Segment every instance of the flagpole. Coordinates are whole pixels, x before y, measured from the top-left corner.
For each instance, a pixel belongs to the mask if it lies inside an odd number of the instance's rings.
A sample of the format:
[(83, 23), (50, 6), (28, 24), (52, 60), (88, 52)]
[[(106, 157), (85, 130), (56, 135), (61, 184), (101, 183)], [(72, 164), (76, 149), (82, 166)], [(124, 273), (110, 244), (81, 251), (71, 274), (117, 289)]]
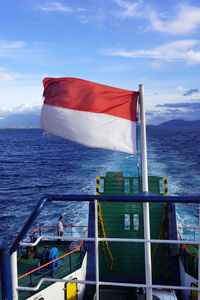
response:
[[(139, 87), (140, 112), (140, 134), (141, 150), (142, 172), (142, 190), (143, 192), (147, 192), (149, 191), (148, 186), (148, 180), (147, 159), (146, 134), (145, 108), (144, 103), (144, 88), (143, 84), (140, 84)], [(145, 268), (146, 284), (148, 285), (152, 285), (152, 277), (151, 256), (151, 246), (150, 242), (145, 242), (144, 246), (145, 252)], [(149, 208), (149, 203), (143, 203), (143, 209), (144, 231), (144, 239), (146, 239), (150, 240), (150, 229)], [(152, 300), (152, 288), (147, 288), (146, 291), (146, 299), (148, 300)]]

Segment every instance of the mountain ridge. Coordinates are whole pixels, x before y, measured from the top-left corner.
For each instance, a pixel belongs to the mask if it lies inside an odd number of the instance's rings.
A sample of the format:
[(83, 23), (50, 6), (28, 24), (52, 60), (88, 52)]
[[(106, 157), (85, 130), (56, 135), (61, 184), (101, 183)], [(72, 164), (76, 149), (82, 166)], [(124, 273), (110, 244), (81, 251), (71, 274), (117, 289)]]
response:
[[(24, 114), (11, 114), (2, 118), (0, 118), (0, 128), (29, 128), (35, 127), (39, 128), (41, 127), (40, 122), (40, 114), (38, 113), (32, 114), (34, 113), (28, 113)], [(200, 127), (200, 120), (188, 121), (181, 119), (174, 119), (159, 124), (157, 125), (153, 125), (149, 124), (146, 126), (151, 126), (158, 127), (156, 126), (163, 127)]]
[(200, 127), (200, 120), (188, 121), (181, 119), (172, 119), (174, 120), (170, 120), (162, 123), (156, 126), (169, 127)]
[(30, 127), (40, 127), (40, 115), (38, 114), (32, 114), (29, 113), (25, 114), (14, 114), (6, 116), (5, 117), (0, 119), (0, 128), (5, 128)]

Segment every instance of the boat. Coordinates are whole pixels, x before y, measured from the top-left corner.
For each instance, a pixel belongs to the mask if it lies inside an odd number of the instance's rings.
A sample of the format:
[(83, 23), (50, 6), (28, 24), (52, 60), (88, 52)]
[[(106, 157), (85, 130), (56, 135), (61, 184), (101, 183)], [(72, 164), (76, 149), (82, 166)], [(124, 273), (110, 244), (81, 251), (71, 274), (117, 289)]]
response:
[[(200, 299), (200, 285), (198, 279), (200, 275), (199, 252), (199, 228), (187, 228), (177, 227), (176, 218), (175, 203), (200, 203), (200, 196), (168, 196), (168, 187), (167, 178), (163, 176), (148, 176), (147, 170), (145, 115), (143, 101), (143, 86), (140, 86), (139, 93), (141, 108), (141, 142), (142, 174), (137, 177), (127, 177), (121, 172), (107, 172), (104, 176), (100, 175), (96, 180), (96, 195), (45, 195), (38, 203), (14, 242), (10, 246), (6, 241), (0, 240), (1, 299), (14, 300), (49, 300), (62, 299), (69, 300), (120, 299), (139, 299), (169, 300), (182, 299)], [(41, 226), (37, 228), (32, 228), (35, 219), (49, 202), (56, 204), (58, 201), (69, 202), (89, 202), (88, 224), (82, 225), (65, 225), (64, 236), (58, 236), (56, 226)], [(193, 240), (184, 237), (184, 230), (191, 230), (196, 233)]]

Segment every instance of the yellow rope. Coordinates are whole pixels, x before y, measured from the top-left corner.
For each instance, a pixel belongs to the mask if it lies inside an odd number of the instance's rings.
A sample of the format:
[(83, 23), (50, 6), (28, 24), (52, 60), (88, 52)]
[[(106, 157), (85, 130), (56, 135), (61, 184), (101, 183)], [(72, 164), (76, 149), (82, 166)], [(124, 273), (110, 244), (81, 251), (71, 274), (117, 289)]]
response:
[[(102, 244), (104, 256), (106, 265), (110, 272), (111, 271), (112, 271), (114, 260), (111, 252), (107, 241), (103, 241)], [(102, 231), (102, 235), (105, 239), (106, 238), (106, 234), (103, 221), (102, 214), (101, 210), (100, 203), (98, 203), (98, 214), (101, 226)], [(106, 248), (107, 250), (111, 260), (111, 263), (109, 264), (106, 254)]]
[[(167, 218), (167, 212), (166, 214), (167, 205), (168, 204), (164, 203), (164, 210), (162, 218), (162, 222), (160, 232), (158, 238), (160, 240), (162, 236), (163, 234), (163, 236), (166, 235), (166, 228), (163, 227), (165, 227), (165, 223)], [(156, 243), (156, 245), (153, 251), (152, 256), (152, 261), (153, 261), (158, 247), (159, 245), (159, 243)], [(153, 263), (152, 266), (153, 274), (155, 274), (155, 270), (154, 265)], [(161, 273), (161, 268), (160, 271)]]
[[(166, 214), (166, 204), (164, 204), (164, 210), (163, 214), (161, 227), (160, 232), (158, 238), (158, 240), (160, 240), (164, 230), (164, 223), (166, 219), (167, 215)], [(154, 258), (156, 251), (158, 247), (159, 243), (156, 243), (156, 245), (153, 251), (152, 255), (152, 259)]]
[[(164, 228), (164, 224), (166, 220), (167, 216), (166, 212), (167, 206), (165, 202), (164, 206), (164, 210), (163, 214), (161, 227), (160, 232), (158, 238), (159, 239), (161, 239), (161, 237), (163, 233)], [(167, 187), (167, 178), (165, 177), (163, 177), (164, 185), (165, 191), (164, 196), (168, 196)], [(158, 243), (157, 243), (153, 251), (152, 256), (152, 261), (154, 257), (157, 249), (158, 247)]]

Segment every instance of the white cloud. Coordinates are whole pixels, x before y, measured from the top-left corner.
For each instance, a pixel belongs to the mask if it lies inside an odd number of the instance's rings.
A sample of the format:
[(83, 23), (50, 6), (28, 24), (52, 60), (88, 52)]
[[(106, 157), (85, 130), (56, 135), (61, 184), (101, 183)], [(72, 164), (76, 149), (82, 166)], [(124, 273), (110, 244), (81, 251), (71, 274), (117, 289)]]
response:
[(49, 3), (45, 6), (40, 7), (41, 10), (46, 11), (58, 12), (69, 13), (75, 13), (83, 11), (87, 11), (87, 9), (81, 8), (73, 8), (69, 6), (61, 4), (60, 2), (52, 2), (50, 3)]
[(194, 65), (200, 63), (200, 51), (195, 51), (192, 49), (188, 51), (187, 54), (187, 64), (190, 65)]
[(20, 113), (39, 113), (41, 109), (42, 105), (42, 101), (41, 103), (34, 104), (30, 103), (25, 103), (21, 105), (16, 107), (0, 106), (0, 112), (1, 116), (4, 115)]
[(23, 41), (10, 41), (0, 40), (0, 49), (10, 49), (23, 48), (27, 46), (27, 43)]
[(120, 13), (121, 16), (126, 17), (138, 17), (142, 16), (143, 12), (142, 14), (141, 6), (143, 2), (144, 1), (140, 0), (135, 2), (133, 2), (122, 0), (114, 0), (115, 3), (122, 8), (122, 11)]
[(179, 9), (179, 11), (177, 15), (171, 18), (171, 21), (169, 18), (164, 20), (162, 20), (158, 15), (156, 11), (150, 10), (148, 16), (150, 20), (152, 29), (157, 31), (171, 34), (175, 35), (184, 34), (189, 34), (195, 31), (200, 24), (200, 7), (190, 6), (191, 5), (182, 4)]
[(0, 70), (0, 82), (11, 81), (17, 79), (21, 77), (22, 76), (18, 73), (17, 72), (13, 73), (4, 72)]
[(164, 63), (162, 60), (157, 60), (153, 61), (151, 65), (153, 69), (155, 69), (159, 70), (163, 69), (165, 64)]
[(198, 40), (177, 40), (179, 41), (175, 41), (168, 43), (167, 43), (159, 47), (154, 48), (150, 50), (134, 50), (130, 51), (118, 50), (109, 50), (105, 52), (105, 54), (113, 56), (118, 56), (130, 58), (146, 58), (160, 60), (153, 63), (152, 67), (156, 68), (157, 67), (158, 68), (162, 66), (162, 62), (174, 62), (172, 63), (182, 62), (186, 63), (188, 65), (200, 64), (200, 49), (192, 49), (195, 47), (200, 43)]
[(15, 110), (20, 113), (29, 112), (38, 112), (40, 111), (42, 106), (42, 102), (35, 104), (29, 103), (25, 103), (19, 106), (15, 107)]
[(8, 114), (13, 113), (13, 108), (12, 107), (2, 106), (0, 108), (0, 113), (1, 115), (5, 115)]
[(45, 12), (60, 13), (64, 14), (73, 15), (78, 18), (80, 23), (85, 24), (89, 23), (93, 18), (93, 16), (91, 17), (88, 9), (80, 7), (74, 7), (66, 5), (61, 4), (63, 3), (57, 2), (47, 2), (46, 5), (39, 7), (39, 9)]
[(184, 61), (188, 64), (196, 64), (200, 63), (200, 50), (196, 50), (192, 49), (194, 47), (198, 45), (200, 41), (196, 40), (177, 40), (179, 41), (174, 41), (170, 43), (167, 43), (162, 46), (158, 47), (155, 49), (159, 54), (161, 58), (170, 61), (170, 60), (175, 61)]
[(17, 49), (21, 49), (27, 47), (27, 43), (23, 41), (10, 41), (0, 40), (0, 56), (7, 56), (9, 52)]
[(145, 4), (143, 0), (134, 1), (118, 0), (113, 0), (121, 9), (120, 13), (114, 15), (119, 17), (123, 17), (132, 18), (139, 17), (150, 21), (151, 29), (157, 31), (174, 35), (179, 35), (190, 34), (194, 32), (200, 25), (200, 7), (184, 4), (175, 7), (173, 15), (163, 15), (163, 13), (159, 14), (155, 9), (150, 8), (149, 4)]
[(181, 92), (185, 90), (185, 88), (181, 86), (177, 86), (176, 89), (176, 90), (181, 91)]
[(15, 61), (24, 61), (37, 63), (41, 63), (46, 56), (47, 58), (48, 52), (45, 48), (45, 44), (43, 43), (38, 43), (34, 41), (29, 43), (28, 43), (24, 41), (12, 41), (0, 40), (0, 58), (7, 58), (11, 59)]
[[(23, 76), (20, 80), (12, 81), (10, 81), (6, 83), (2, 82), (0, 82), (0, 105), (1, 109), (0, 111), (2, 111), (2, 106), (4, 112), (8, 111), (17, 111), (17, 112), (25, 110), (34, 110), (34, 106), (36, 109), (37, 105), (37, 104), (41, 104), (43, 101), (42, 97), (43, 91), (43, 87), (41, 81), (42, 80), (23, 80)], [(26, 102), (26, 106), (21, 106)]]
[(67, 13), (71, 13), (73, 11), (72, 8), (71, 8), (67, 6), (63, 6), (61, 3), (57, 2), (51, 2), (53, 3), (49, 3), (48, 6), (45, 6), (41, 7), (41, 10), (46, 11), (59, 11)]

